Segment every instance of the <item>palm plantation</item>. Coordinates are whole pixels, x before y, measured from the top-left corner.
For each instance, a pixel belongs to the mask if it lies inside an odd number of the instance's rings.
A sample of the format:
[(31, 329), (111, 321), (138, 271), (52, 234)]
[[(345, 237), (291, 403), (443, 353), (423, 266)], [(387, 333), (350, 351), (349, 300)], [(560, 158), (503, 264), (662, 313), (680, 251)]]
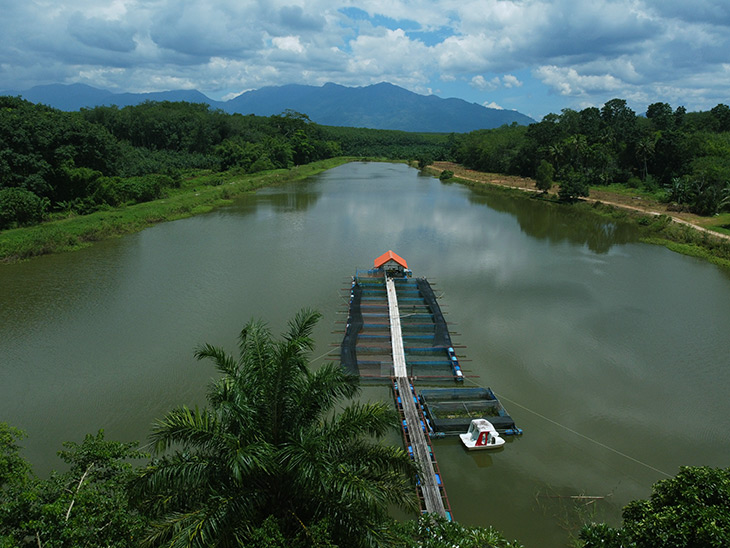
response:
[(328, 364), (313, 372), (309, 370), (307, 356), (314, 346), (310, 333), (321, 315), (304, 309), (291, 320), (281, 340), (275, 340), (266, 324), (254, 319), (241, 330), (238, 359), (213, 346), (205, 345), (196, 350), (197, 359), (211, 359), (221, 376), (208, 390), (208, 409), (175, 408), (156, 424), (152, 435), (156, 450), (164, 456), (153, 461), (142, 474), (135, 489), (141, 508), (154, 517), (154, 526), (147, 539), (149, 545), (180, 546), (238, 546), (250, 544), (262, 533), (262, 523), (292, 544), (313, 545), (315, 532), (326, 531), (325, 537), (340, 546), (373, 546), (383, 543), (390, 520), (388, 510), (393, 504), (411, 512), (417, 509), (412, 480), (415, 469), (404, 450), (377, 442), (398, 423), (395, 414), (384, 403), (364, 404), (353, 403), (335, 412), (342, 401), (358, 394), (358, 378), (344, 373), (338, 364)]

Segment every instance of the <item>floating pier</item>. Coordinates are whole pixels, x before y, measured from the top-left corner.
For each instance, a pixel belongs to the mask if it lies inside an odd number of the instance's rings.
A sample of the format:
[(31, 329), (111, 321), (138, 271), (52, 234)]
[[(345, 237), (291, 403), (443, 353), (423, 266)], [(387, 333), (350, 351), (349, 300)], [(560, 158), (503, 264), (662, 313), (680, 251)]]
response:
[[(345, 333), (341, 346), (340, 361), (348, 372), (359, 375), (363, 380), (388, 382), (399, 373), (420, 380), (458, 382), (463, 381), (464, 375), (453, 345), (445, 319), (429, 282), (424, 278), (394, 277), (379, 269), (357, 271), (352, 281), (349, 299), (349, 310)], [(399, 371), (395, 370), (396, 365), (392, 345), (402, 345), (402, 352), (397, 353), (404, 360), (398, 363)], [(390, 306), (391, 302), (398, 306), (397, 317), (393, 316)], [(398, 336), (393, 336), (393, 329), (399, 329)]]
[[(365, 380), (387, 382), (391, 384), (397, 409), (400, 415), (405, 448), (420, 467), (417, 485), (422, 511), (452, 518), (448, 500), (431, 442), (431, 434), (465, 433), (473, 414), (483, 413), (491, 419), (499, 418), (497, 429), (504, 433), (521, 433), (489, 388), (484, 393), (464, 388), (438, 389), (427, 390), (428, 396), (419, 396), (414, 387), (415, 381), (462, 383), (465, 375), (454, 349), (446, 322), (430, 283), (424, 278), (412, 279), (406, 261), (393, 252), (389, 251), (374, 260), (374, 269), (355, 272), (350, 288), (348, 318), (340, 350), (340, 360), (345, 369)], [(455, 410), (449, 415), (452, 406)]]
[[(403, 424), (404, 439), (414, 458), (421, 470), (418, 479), (418, 487), (426, 512), (434, 513), (446, 518), (445, 490), (434, 465), (433, 453), (424, 418), (419, 412), (418, 398), (407, 376), (406, 362), (403, 343), (399, 308), (394, 279), (389, 276), (385, 276), (390, 323), (394, 377), (394, 394), (400, 403), (399, 411), (404, 415)], [(404, 394), (400, 387), (408, 387)]]

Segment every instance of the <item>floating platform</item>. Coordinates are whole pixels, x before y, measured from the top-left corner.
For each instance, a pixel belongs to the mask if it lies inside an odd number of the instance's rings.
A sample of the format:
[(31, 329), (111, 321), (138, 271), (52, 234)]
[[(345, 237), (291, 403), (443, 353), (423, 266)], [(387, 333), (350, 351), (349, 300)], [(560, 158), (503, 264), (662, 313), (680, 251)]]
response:
[[(413, 279), (405, 277), (392, 278), (395, 288), (400, 318), (406, 373), (409, 378), (436, 381), (463, 381), (464, 375), (454, 349), (445, 319), (431, 286), (426, 278)], [(341, 344), (340, 361), (348, 372), (358, 375), (364, 380), (381, 380), (388, 383), (396, 374), (393, 366), (391, 331), (386, 284), (386, 276), (382, 270), (357, 271), (352, 280), (349, 298), (349, 310), (345, 333)]]
[(449, 389), (445, 388), (421, 389), (419, 397), (425, 415), (433, 431), (433, 435), (444, 435), (461, 434), (467, 431), (472, 419), (484, 418), (491, 422), (500, 434), (510, 435), (522, 433), (491, 389), (487, 388), (466, 388), (462, 387)]
[(420, 399), (413, 386), (407, 379), (401, 378), (392, 380), (393, 394), (397, 411), (400, 417), (404, 446), (412, 460), (418, 461), (421, 474), (417, 475), (416, 485), (421, 511), (426, 512), (437, 513), (451, 521), (453, 517), (448, 498), (429, 435), (432, 429), (420, 403)]

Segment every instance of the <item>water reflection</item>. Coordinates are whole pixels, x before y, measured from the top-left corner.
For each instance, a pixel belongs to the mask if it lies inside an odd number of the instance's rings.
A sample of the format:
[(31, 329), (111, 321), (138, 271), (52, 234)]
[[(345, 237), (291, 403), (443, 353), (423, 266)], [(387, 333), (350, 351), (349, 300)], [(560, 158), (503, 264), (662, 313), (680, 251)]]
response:
[[(471, 458), (474, 462), (478, 468), (485, 468), (489, 467), (493, 465), (493, 459), (491, 455), (484, 453), (472, 452)], [(493, 450), (496, 453), (500, 453), (504, 451), (504, 447)]]
[(516, 218), (522, 231), (528, 235), (538, 239), (545, 239), (553, 243), (567, 242), (579, 245), (585, 245), (594, 253), (605, 254), (614, 246), (638, 241), (638, 231), (632, 224), (613, 221), (608, 221), (599, 215), (566, 205), (543, 202), (534, 198), (509, 195), (498, 190), (482, 189), (476, 188), (470, 198), (470, 202), (485, 205), (497, 211), (508, 213)]
[(310, 179), (294, 183), (296, 189), (291, 192), (283, 193), (274, 188), (268, 188), (257, 193), (256, 203), (261, 204), (270, 204), (276, 212), (290, 212), (294, 211), (301, 212), (308, 210), (316, 204), (321, 196), (321, 192), (316, 190), (316, 184)]

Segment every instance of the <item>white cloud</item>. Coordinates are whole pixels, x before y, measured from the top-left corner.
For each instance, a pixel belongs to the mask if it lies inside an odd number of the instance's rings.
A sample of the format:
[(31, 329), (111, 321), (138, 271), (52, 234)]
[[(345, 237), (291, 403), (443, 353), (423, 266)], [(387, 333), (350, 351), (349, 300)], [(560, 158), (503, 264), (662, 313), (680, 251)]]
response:
[(499, 77), (495, 77), (487, 81), (482, 75), (477, 75), (472, 78), (471, 82), (471, 86), (482, 91), (494, 91), (500, 86), (500, 82)]
[(471, 86), (482, 91), (493, 91), (498, 89), (501, 87), (508, 88), (515, 88), (520, 87), (524, 84), (515, 75), (507, 74), (502, 77), (496, 76), (488, 80), (481, 75), (474, 76), (470, 82)]
[(488, 108), (500, 110), (504, 110), (504, 108), (493, 101), (489, 103), (485, 103), (482, 105)]
[(276, 37), (272, 39), (273, 45), (282, 50), (297, 53), (302, 53), (304, 49), (299, 39), (299, 37), (295, 36), (287, 36), (285, 37)]
[(552, 65), (539, 67), (534, 72), (535, 76), (548, 86), (562, 95), (581, 96), (591, 92), (604, 92), (615, 91), (621, 89), (622, 85), (621, 81), (609, 74), (599, 75), (582, 75), (578, 73), (576, 69), (570, 68), (559, 67)]
[(293, 83), (318, 84), (331, 81), (345, 85), (364, 85), (385, 80), (417, 91), (447, 83), (450, 93), (484, 103), (483, 92), (496, 94), (492, 99), (523, 111), (540, 111), (557, 96), (572, 105), (598, 104), (613, 96), (642, 101), (692, 102), (688, 107), (708, 108), (727, 100), (730, 58), (730, 3), (726, 0), (592, 0), (370, 0), (353, 12), (350, 0), (209, 0), (202, 2), (191, 0), (59, 0), (55, 2), (4, 2), (0, 28), (0, 81), (5, 89), (21, 90), (40, 83), (81, 81), (120, 91), (151, 90), (155, 86), (182, 85), (224, 95), (255, 87)]
[(511, 88), (520, 87), (524, 84), (518, 80), (519, 79), (513, 75), (509, 74), (503, 77), (503, 85), (507, 88)]
[(424, 82), (426, 78), (423, 71), (431, 63), (428, 48), (420, 42), (410, 40), (402, 29), (391, 30), (386, 29), (371, 35), (360, 35), (350, 43), (352, 52), (348, 65), (348, 72), (366, 77), (369, 82), (381, 81), (385, 77), (391, 81), (414, 82)]

